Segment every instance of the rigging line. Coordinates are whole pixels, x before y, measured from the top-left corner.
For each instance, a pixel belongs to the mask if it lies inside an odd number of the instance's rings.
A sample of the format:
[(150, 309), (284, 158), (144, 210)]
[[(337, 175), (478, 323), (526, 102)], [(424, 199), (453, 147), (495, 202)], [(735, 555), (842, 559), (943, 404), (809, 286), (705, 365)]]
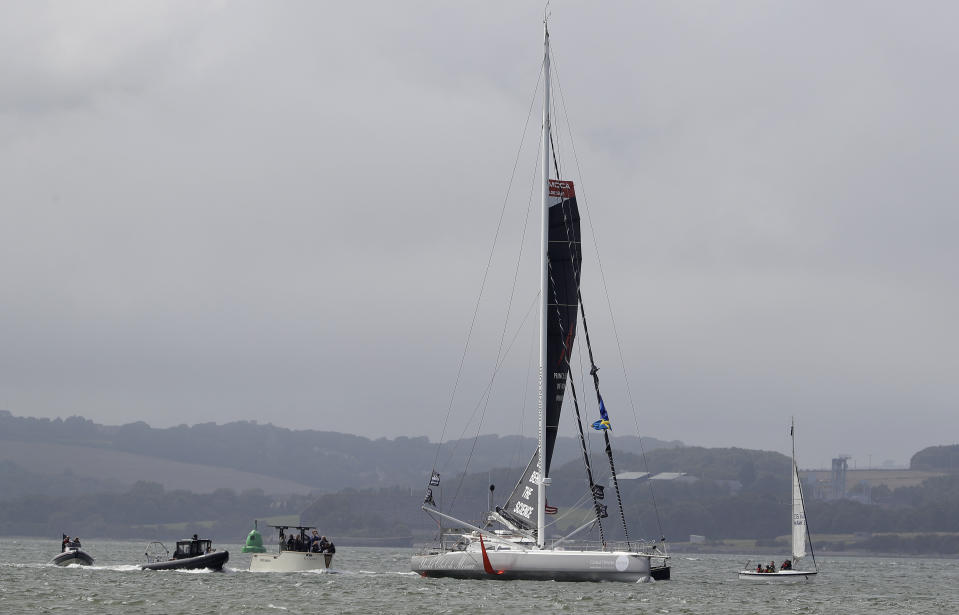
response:
[[(514, 277), (504, 325), (503, 336), (505, 334), (511, 312), (511, 307), (513, 300), (524, 248), (526, 232), (527, 232), (530, 213), (532, 209), (535, 178), (538, 168), (540, 144), (537, 148), (536, 162), (532, 171), (532, 178), (528, 198), (527, 209), (516, 267), (514, 271)], [(485, 398), (488, 405), (494, 378), (502, 366), (501, 359), (506, 358), (502, 353), (502, 344), (503, 338), (501, 337), (496, 359), (490, 381), (463, 427), (459, 440), (465, 439), (465, 435)], [(478, 436), (478, 432), (482, 425), (482, 418), (477, 428), (477, 435), (474, 439), (473, 446), (468, 457), (460, 481), (465, 477)], [(507, 351), (507, 355), (512, 345), (529, 316), (532, 304), (523, 319)], [(451, 459), (455, 451), (455, 447), (451, 451), (449, 459)], [(483, 417), (485, 417), (485, 405), (484, 407)], [(533, 301), (539, 296), (538, 292)]]
[[(503, 357), (503, 360), (494, 369), (494, 374), (501, 369), (506, 356), (508, 356), (512, 347), (519, 335), (537, 303), (540, 294), (537, 293), (533, 298), (526, 312), (524, 317), (516, 331)], [(484, 397), (488, 394), (491, 384), (488, 384), (476, 405), (460, 435), (460, 440), (464, 439), (465, 434), (469, 426), (483, 402)], [(445, 465), (449, 465), (455, 451), (451, 451)]]
[(583, 494), (573, 505), (566, 507), (566, 511), (555, 516), (557, 517), (546, 526), (550, 527), (560, 522), (573, 513), (582, 509), (578, 508), (586, 501), (587, 494)]
[[(585, 313), (585, 309), (580, 287), (581, 279), (578, 274), (577, 263), (581, 263), (581, 256), (576, 247), (576, 236), (570, 232), (570, 217), (567, 213), (565, 202), (561, 207), (571, 259), (571, 265), (574, 269), (574, 279), (576, 283), (577, 300), (582, 320), (583, 336), (585, 340), (591, 366), (590, 373), (592, 377), (599, 407), (603, 409), (603, 402), (599, 386), (598, 368), (595, 363), (588, 330), (588, 325)], [(630, 542), (628, 529), (619, 486), (616, 474), (614, 461), (608, 429), (603, 431), (605, 443), (605, 451), (607, 455), (625, 537), (628, 547)]]
[(599, 530), (601, 540), (605, 548), (606, 544), (605, 534), (602, 523), (601, 508), (598, 499), (592, 472), (590, 459), (585, 440), (583, 426), (575, 388), (572, 377), (570, 380), (570, 388), (573, 395), (577, 426), (579, 431), (580, 441), (584, 458), (591, 495), (593, 502), (594, 512)]
[[(605, 273), (599, 251), (599, 244), (596, 231), (592, 223), (589, 209), (586, 205), (585, 186), (582, 190), (584, 207), (589, 228), (594, 240), (593, 245), (608, 307), (611, 322), (624, 377), (625, 386), (632, 413), (639, 442), (645, 470), (649, 468), (645, 446), (639, 426), (638, 415), (627, 372), (620, 338), (613, 313), (611, 300)], [(554, 53), (551, 68), (556, 77), (557, 87), (567, 126), (567, 131), (571, 135), (570, 142), (571, 148), (581, 185), (583, 176), (580, 163), (572, 135), (572, 131), (565, 101), (565, 97), (559, 76)], [(650, 495), (661, 539), (665, 539), (652, 481), (647, 481)]]
[[(492, 390), (495, 378), (498, 373), (498, 367), (501, 363), (501, 357), (504, 361), (503, 346), (507, 334), (512, 305), (516, 290), (525, 245), (525, 241), (533, 200), (533, 187), (536, 182), (531, 182), (527, 208), (519, 247), (511, 290), (507, 305), (507, 309), (503, 327), (500, 338), (493, 372), (488, 385), (482, 412), (476, 428), (476, 433), (464, 466), (457, 489), (451, 501), (450, 506), (454, 504), (469, 467), (485, 418), (492, 395)], [(538, 163), (533, 170), (534, 178)], [(519, 333), (518, 329), (514, 339), (514, 342)], [(539, 146), (537, 152), (537, 161), (539, 157)]]
[[(577, 267), (577, 263), (581, 263), (581, 259), (576, 247), (576, 238), (570, 231), (570, 218), (564, 203), (561, 207), (567, 237), (567, 241), (571, 257), (571, 265), (574, 269), (574, 279), (577, 283), (577, 299), (580, 312), (582, 316), (583, 330), (591, 368), (590, 373), (592, 377), (599, 407), (602, 409), (603, 403), (599, 387), (598, 368), (595, 363), (588, 331), (588, 324), (586, 319), (584, 303), (582, 297)], [(605, 449), (608, 459), (612, 478), (616, 493), (623, 528), (628, 547), (630, 541), (616, 472), (608, 430), (604, 430)]]
[(520, 463), (520, 452), (525, 434), (525, 423), (529, 386), (531, 375), (533, 368), (533, 359), (536, 355), (536, 351), (537, 332), (535, 328), (531, 328), (531, 334), (530, 349), (527, 368), (526, 378), (523, 390), (523, 403), (520, 415), (520, 436), (511, 456), (509, 468), (515, 467), (515, 464)]
[(553, 141), (553, 134), (551, 130), (549, 136), (551, 148), (551, 152), (553, 156), (554, 169), (556, 173), (556, 177), (558, 180), (562, 179), (562, 175), (560, 172), (559, 164), (556, 155), (556, 151), (557, 149)]
[(513, 182), (527, 132), (535, 102), (539, 84), (542, 79), (545, 60), (543, 65), (541, 65), (539, 75), (535, 86), (520, 142), (514, 162), (493, 240), (486, 266), (482, 279), (480, 291), (474, 309), (465, 344), (454, 383), (440, 439), (437, 445), (432, 471), (435, 471), (437, 462), (445, 437), (454, 402), (456, 392), (461, 378), (466, 357), (477, 318), (479, 308), (491, 266), (493, 256), (500, 232)]
[[(580, 365), (580, 374), (579, 374), (581, 385), (585, 389), (585, 365), (583, 359), (584, 353), (582, 349), (583, 344), (582, 340), (582, 336), (577, 336), (575, 342), (578, 350), (576, 354)], [(592, 456), (592, 451), (590, 433), (587, 429), (586, 443), (589, 455)], [(570, 378), (572, 378), (572, 368), (570, 371)], [(564, 224), (568, 223), (567, 222), (564, 217)]]
[[(595, 362), (591, 345), (584, 305), (579, 285), (577, 287), (577, 296), (583, 324), (583, 332), (591, 366), (590, 373), (592, 377), (599, 407), (602, 411), (604, 406), (599, 385), (598, 368)], [(612, 478), (627, 546), (630, 545), (629, 534), (616, 471), (608, 429), (603, 431), (605, 450), (609, 463)], [(573, 241), (570, 237), (570, 248), (573, 249)]]
[[(597, 498), (590, 460), (587, 450), (574, 379), (570, 376), (569, 381), (576, 417), (576, 422), (579, 432), (580, 440), (589, 487), (592, 494), (596, 518), (602, 543), (606, 546), (605, 535), (601, 520), (601, 509)], [(553, 291), (553, 298), (556, 305), (556, 317), (564, 350), (563, 356), (567, 367), (567, 373), (571, 372), (571, 365), (569, 360), (570, 350), (567, 345), (558, 295), (551, 260), (547, 258), (548, 271), (550, 286)], [(571, 260), (573, 264), (574, 281), (576, 277), (575, 259), (576, 255), (570, 244)], [(562, 203), (560, 207), (564, 210), (564, 220), (566, 224), (567, 236), (569, 233), (568, 222), (565, 215), (565, 208)], [(570, 329), (575, 331), (575, 324)]]
[[(538, 301), (539, 295), (538, 292), (534, 297), (520, 325), (511, 340), (501, 362), (495, 367), (493, 375), (479, 402), (475, 406), (470, 418), (460, 437), (462, 440), (473, 418), (485, 399), (490, 395), (494, 377), (502, 367), (506, 357), (509, 353)], [(460, 476), (456, 489), (450, 501), (450, 508), (454, 505), (467, 473), (465, 468)], [(471, 449), (469, 458), (466, 461), (466, 468), (471, 460), (473, 449)], [(452, 461), (453, 454), (452, 451), (447, 461), (447, 466)], [(475, 448), (475, 438), (474, 440), (473, 448)]]
[[(551, 129), (549, 135), (552, 156), (555, 170), (557, 175), (557, 179), (561, 179), (562, 177), (560, 173), (560, 166), (558, 162), (558, 149), (555, 144), (553, 138), (552, 123), (549, 124)], [(555, 97), (551, 97), (550, 118), (554, 117), (558, 117)], [(550, 49), (550, 58), (552, 62), (554, 56), (554, 52)], [(560, 136), (557, 130), (557, 141)]]
[[(580, 380), (580, 386), (585, 387), (583, 384), (585, 382), (582, 345), (581, 339), (578, 335), (574, 343), (576, 345), (577, 349), (576, 355), (580, 364), (580, 372), (579, 376)], [(592, 454), (591, 443), (588, 429), (586, 432), (586, 443), (590, 457)], [(572, 379), (573, 375), (572, 370), (572, 366), (570, 366), (570, 378)]]

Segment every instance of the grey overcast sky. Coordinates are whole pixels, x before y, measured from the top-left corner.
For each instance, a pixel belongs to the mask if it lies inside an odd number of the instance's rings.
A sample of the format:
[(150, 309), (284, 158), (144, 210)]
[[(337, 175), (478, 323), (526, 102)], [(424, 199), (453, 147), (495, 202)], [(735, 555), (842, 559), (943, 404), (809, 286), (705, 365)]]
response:
[[(239, 419), (381, 437), (439, 435), (540, 68), (542, 2), (3, 2), (0, 20), (0, 407), (24, 416), (82, 416), (112, 424), (142, 420), (158, 426)], [(596, 235), (584, 226), (585, 239), (599, 249), (636, 413), (634, 421), (596, 258), (584, 264), (584, 290), (615, 433), (636, 433), (706, 446), (733, 446), (788, 451), (788, 417), (796, 415), (801, 465), (822, 466), (838, 453), (852, 455), (856, 467), (907, 459), (924, 446), (959, 442), (959, 251), (958, 4), (951, 2), (552, 2), (550, 20), (556, 63), (575, 150), (561, 150)], [(470, 418), (490, 374), (504, 319), (535, 162), (539, 119), (533, 114), (447, 434), (476, 433)], [(533, 434), (529, 368), (533, 332), (526, 323), (498, 375), (480, 432)], [(507, 338), (509, 342), (536, 291), (529, 250), (523, 255)]]

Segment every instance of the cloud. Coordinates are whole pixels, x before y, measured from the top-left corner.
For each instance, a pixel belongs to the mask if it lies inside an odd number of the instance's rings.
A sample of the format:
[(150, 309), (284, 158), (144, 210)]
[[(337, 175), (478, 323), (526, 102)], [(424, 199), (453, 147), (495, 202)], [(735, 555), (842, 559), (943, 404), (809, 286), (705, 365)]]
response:
[[(541, 7), (510, 4), (120, 3), (87, 4), (10, 3), (0, 32), (0, 164), (5, 169), (0, 234), (0, 407), (31, 416), (81, 414), (105, 422), (144, 420), (158, 425), (251, 418), (296, 427), (342, 429), (344, 415), (368, 436), (439, 434), (540, 67)], [(560, 88), (560, 161), (582, 197), (603, 261), (585, 263), (584, 290), (612, 412), (630, 412), (606, 301), (608, 289), (639, 418), (643, 434), (703, 444), (785, 449), (780, 428), (796, 413), (816, 462), (840, 452), (901, 460), (955, 427), (956, 267), (956, 97), (952, 5), (791, 5), (634, 3), (553, 4), (552, 30)], [(481, 400), (499, 344), (534, 178), (539, 118), (534, 107), (456, 402), (455, 417), (463, 422)], [(528, 387), (532, 332), (526, 324), (499, 374), (482, 431), (508, 433), (533, 426), (517, 413), (535, 406)], [(526, 247), (506, 339), (511, 340), (535, 292), (535, 250)]]

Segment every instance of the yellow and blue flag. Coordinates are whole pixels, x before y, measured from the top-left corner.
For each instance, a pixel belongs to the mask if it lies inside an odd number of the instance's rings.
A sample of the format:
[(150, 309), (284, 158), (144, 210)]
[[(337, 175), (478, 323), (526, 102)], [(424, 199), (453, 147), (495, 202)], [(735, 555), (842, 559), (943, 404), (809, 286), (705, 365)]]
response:
[(604, 421), (609, 421), (609, 419), (602, 397), (600, 396), (599, 410), (601, 417)]
[(601, 419), (593, 423), (592, 427), (597, 430), (606, 430), (611, 429), (611, 424), (601, 395), (599, 398), (599, 410), (601, 417)]

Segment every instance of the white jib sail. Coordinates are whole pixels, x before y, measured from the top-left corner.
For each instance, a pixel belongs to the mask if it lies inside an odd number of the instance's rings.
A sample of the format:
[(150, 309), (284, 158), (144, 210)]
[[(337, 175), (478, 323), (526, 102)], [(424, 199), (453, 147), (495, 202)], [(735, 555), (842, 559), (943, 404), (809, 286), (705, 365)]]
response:
[(794, 560), (806, 556), (806, 539), (807, 535), (806, 520), (798, 470), (794, 460), (793, 463), (792, 532), (792, 552)]

